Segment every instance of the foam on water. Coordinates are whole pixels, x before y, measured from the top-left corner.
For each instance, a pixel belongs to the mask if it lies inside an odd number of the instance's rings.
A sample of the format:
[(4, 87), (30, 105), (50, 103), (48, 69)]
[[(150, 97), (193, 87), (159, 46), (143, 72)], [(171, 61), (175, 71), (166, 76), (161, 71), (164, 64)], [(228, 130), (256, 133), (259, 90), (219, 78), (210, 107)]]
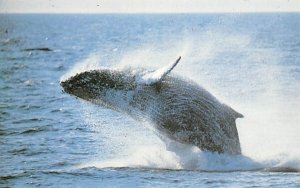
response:
[[(299, 147), (300, 143), (299, 132), (300, 112), (299, 95), (285, 95), (289, 92), (283, 83), (290, 82), (289, 88), (298, 88), (291, 79), (283, 75), (284, 65), (280, 65), (281, 57), (280, 52), (275, 49), (260, 49), (252, 46), (251, 36), (225, 33), (213, 30), (202, 32), (201, 37), (186, 36), (184, 40), (172, 42), (162, 52), (160, 47), (148, 44), (127, 52), (123, 56), (122, 60), (113, 68), (139, 67), (157, 69), (166, 65), (173, 59), (181, 55), (182, 60), (173, 72), (192, 79), (196, 81), (215, 95), (222, 101), (232, 106), (244, 115), (244, 119), (237, 120), (243, 155), (234, 156), (200, 151), (197, 147), (184, 145), (172, 142), (163, 142), (154, 134), (146, 129), (144, 123), (135, 122), (118, 113), (109, 111), (109, 113), (116, 113), (114, 117), (120, 116), (122, 118), (112, 120), (110, 116), (100, 116), (97, 107), (88, 108), (89, 104), (83, 104), (83, 118), (98, 134), (99, 142), (106, 142), (104, 149), (113, 153), (99, 160), (95, 160), (79, 165), (80, 168), (93, 167), (101, 168), (114, 167), (136, 167), (217, 171), (256, 170), (278, 168), (292, 168), (300, 171), (300, 158)], [(76, 65), (68, 74), (64, 75), (62, 79), (67, 78), (75, 73), (102, 67), (101, 62), (96, 55), (92, 55)], [(107, 111), (101, 107), (101, 113)]]

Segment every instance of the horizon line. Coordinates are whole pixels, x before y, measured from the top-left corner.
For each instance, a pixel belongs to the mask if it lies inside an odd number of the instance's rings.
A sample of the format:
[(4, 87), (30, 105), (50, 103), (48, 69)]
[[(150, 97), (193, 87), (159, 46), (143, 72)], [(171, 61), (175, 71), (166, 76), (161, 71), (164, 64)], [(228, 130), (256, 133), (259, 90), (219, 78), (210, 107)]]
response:
[(1, 12), (0, 10), (0, 14), (215, 14), (233, 14), (252, 13), (300, 13), (300, 10), (291, 10), (293, 11), (285, 10), (278, 11), (270, 10), (266, 10), (264, 11), (199, 11), (189, 12), (181, 11), (183, 12), (176, 11), (172, 12), (171, 10), (170, 12), (164, 11), (160, 11), (162, 12), (157, 11), (153, 12), (144, 11), (120, 12), (109, 11), (105, 12), (93, 12), (95, 11), (87, 12), (72, 11), (64, 12), (57, 11), (48, 12), (40, 11), (42, 12), (35, 11), (31, 11), (21, 12), (17, 11), (5, 12)]

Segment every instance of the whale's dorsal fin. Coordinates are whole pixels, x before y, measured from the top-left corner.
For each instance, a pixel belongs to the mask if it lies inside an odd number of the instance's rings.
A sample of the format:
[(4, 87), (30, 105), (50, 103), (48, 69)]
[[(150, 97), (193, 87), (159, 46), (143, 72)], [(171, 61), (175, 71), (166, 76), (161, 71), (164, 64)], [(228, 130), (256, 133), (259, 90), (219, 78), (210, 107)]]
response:
[(166, 77), (166, 75), (170, 73), (178, 63), (180, 61), (181, 57), (181, 55), (175, 62), (171, 63), (170, 64), (155, 71), (146, 73), (147, 74), (142, 75), (139, 81), (138, 82), (142, 84), (151, 85), (159, 82)]

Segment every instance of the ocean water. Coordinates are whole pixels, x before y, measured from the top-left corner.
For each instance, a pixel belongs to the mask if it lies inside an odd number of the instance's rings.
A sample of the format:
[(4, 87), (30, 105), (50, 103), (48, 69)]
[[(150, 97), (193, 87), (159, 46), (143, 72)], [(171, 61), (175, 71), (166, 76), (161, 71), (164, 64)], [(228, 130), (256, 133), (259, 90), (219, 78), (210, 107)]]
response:
[[(72, 15), (48, 14), (0, 14), (0, 187), (242, 187), (300, 187), (300, 13), (259, 13), (253, 14), (132, 14), (92, 15), (76, 14)], [(235, 156), (200, 151), (197, 147), (177, 146), (168, 149), (164, 142), (159, 139), (148, 124), (137, 122), (122, 114), (80, 100), (63, 93), (59, 84), (61, 80), (81, 71), (106, 67), (120, 68), (139, 67), (150, 69), (157, 69), (175, 60), (180, 55), (183, 59), (172, 72), (196, 81), (223, 102), (229, 105), (246, 117), (237, 121), (243, 155)]]

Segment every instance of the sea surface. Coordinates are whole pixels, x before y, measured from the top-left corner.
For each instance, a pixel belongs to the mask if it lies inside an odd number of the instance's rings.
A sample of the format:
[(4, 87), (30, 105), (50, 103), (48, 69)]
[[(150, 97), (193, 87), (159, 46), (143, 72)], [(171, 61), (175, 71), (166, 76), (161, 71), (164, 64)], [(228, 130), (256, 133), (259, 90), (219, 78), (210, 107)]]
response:
[[(300, 13), (254, 13), (252, 14), (5, 14), (0, 14), (0, 187), (242, 187), (300, 187)], [(59, 81), (82, 71), (104, 67), (114, 68), (139, 67), (155, 70), (177, 59), (179, 55), (183, 58), (172, 73), (194, 80), (218, 98), (245, 116), (237, 121), (243, 155), (234, 156), (200, 151), (197, 147), (185, 147), (168, 150), (164, 142), (159, 139), (145, 123), (137, 122), (122, 114), (82, 101), (62, 92)]]

